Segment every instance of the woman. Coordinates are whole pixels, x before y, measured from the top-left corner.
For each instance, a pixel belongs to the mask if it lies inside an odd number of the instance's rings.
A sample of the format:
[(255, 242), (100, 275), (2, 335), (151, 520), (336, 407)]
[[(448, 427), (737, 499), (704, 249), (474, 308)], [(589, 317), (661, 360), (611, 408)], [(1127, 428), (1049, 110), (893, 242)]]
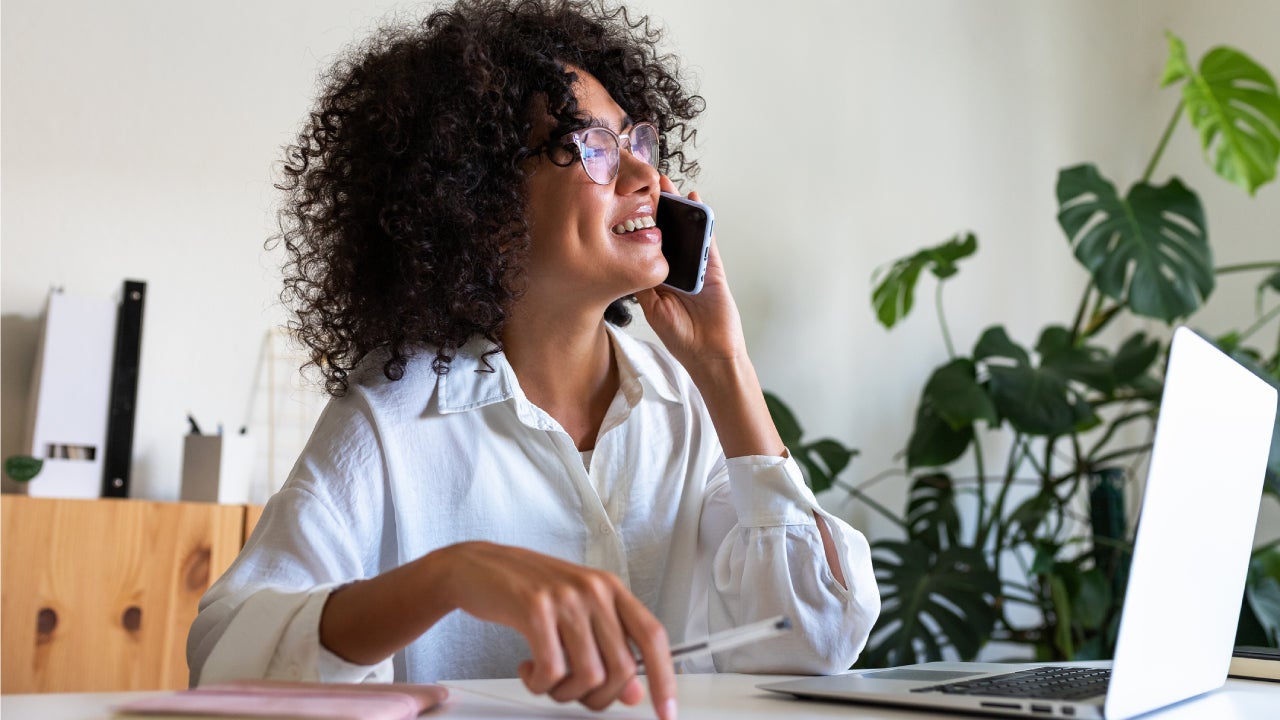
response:
[[(657, 32), (624, 12), (551, 1), (466, 0), (412, 28), (385, 30), (339, 64), (285, 168), (291, 194), (281, 233), (289, 256), (285, 294), (298, 311), (294, 329), (308, 346), (333, 396), (285, 487), (273, 498), (239, 559), (205, 596), (187, 644), (193, 684), (248, 676), (351, 681), (520, 676), (531, 691), (596, 708), (642, 700), (633, 645), (642, 660), (658, 715), (675, 718), (674, 680), (669, 644), (786, 612), (797, 628), (783, 637), (689, 663), (687, 670), (833, 672), (849, 666), (863, 646), (880, 606), (864, 537), (818, 507), (769, 418), (714, 244), (703, 292), (692, 297), (659, 286), (668, 271), (651, 221), (668, 168), (697, 171), (680, 147), (702, 105), (656, 49)], [(666, 349), (639, 342), (621, 331), (636, 300)]]

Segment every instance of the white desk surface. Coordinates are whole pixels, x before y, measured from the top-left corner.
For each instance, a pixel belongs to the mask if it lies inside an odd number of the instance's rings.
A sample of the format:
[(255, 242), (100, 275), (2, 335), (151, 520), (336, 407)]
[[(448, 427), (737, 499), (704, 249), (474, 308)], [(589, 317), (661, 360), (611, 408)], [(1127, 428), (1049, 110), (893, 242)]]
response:
[[(859, 705), (802, 701), (755, 688), (757, 684), (778, 680), (778, 676), (712, 674), (678, 676), (679, 715), (682, 720), (739, 720), (755, 718), (798, 720), (821, 718), (908, 720), (913, 718), (966, 717)], [(557, 718), (605, 718), (609, 720), (653, 720), (653, 711), (647, 704), (631, 709), (618, 704), (599, 714), (575, 704), (563, 705), (527, 693), (518, 679), (447, 681), (451, 697), (443, 707), (422, 717), (429, 718), (470, 718), (491, 720)], [(1144, 717), (1156, 720), (1269, 720), (1280, 716), (1280, 683), (1229, 679), (1225, 687)], [(157, 692), (131, 692), (127, 693), (84, 693), (9, 695), (0, 696), (0, 715), (5, 720), (109, 720), (113, 706)]]

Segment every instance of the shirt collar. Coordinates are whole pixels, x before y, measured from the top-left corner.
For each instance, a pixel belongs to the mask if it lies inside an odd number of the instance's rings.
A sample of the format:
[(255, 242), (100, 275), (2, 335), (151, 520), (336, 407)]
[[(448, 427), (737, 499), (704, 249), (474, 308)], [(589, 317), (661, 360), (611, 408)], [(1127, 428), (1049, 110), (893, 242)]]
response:
[[(514, 372), (504, 354), (500, 352), (485, 356), (496, 345), (481, 337), (476, 337), (457, 350), (446, 374), (438, 376), (437, 385), (438, 410), (443, 414), (466, 411), (515, 398), (525, 398)], [(663, 367), (657, 360), (653, 347), (606, 323), (619, 364), (620, 385), (625, 391), (630, 386), (647, 386), (658, 396), (670, 402), (681, 403), (671, 369)]]

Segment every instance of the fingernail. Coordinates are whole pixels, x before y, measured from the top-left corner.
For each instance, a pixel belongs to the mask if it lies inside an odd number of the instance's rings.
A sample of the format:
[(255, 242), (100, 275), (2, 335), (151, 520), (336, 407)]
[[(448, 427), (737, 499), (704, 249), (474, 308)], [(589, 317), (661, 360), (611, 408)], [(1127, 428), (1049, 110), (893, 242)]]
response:
[(677, 720), (677, 702), (675, 698), (668, 698), (663, 704), (662, 720)]

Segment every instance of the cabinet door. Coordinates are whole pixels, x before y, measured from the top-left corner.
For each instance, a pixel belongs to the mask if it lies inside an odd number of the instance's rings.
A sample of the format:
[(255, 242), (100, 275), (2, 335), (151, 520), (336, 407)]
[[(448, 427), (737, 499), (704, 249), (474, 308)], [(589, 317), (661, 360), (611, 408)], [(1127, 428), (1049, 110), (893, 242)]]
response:
[(3, 672), (0, 690), (4, 693), (147, 690), (186, 687), (188, 675), (185, 657), (185, 639), (202, 594), (233, 560), (240, 547), (244, 523), (244, 507), (196, 503), (168, 503), (133, 500), (57, 500), (8, 495), (0, 499), (2, 506)]

